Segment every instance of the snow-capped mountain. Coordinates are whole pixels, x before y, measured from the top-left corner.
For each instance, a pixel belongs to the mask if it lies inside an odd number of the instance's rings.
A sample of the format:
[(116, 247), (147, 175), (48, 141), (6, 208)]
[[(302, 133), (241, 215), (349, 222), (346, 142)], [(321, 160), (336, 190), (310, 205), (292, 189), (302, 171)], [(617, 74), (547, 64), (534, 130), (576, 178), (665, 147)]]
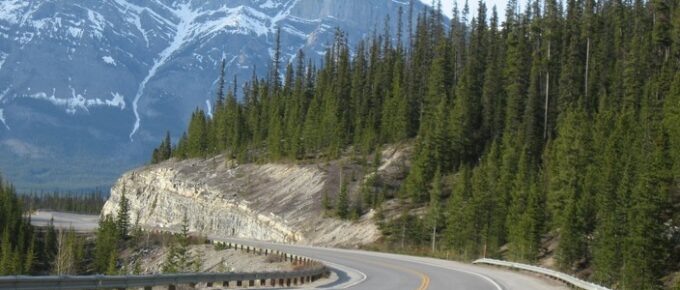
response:
[(70, 189), (87, 188), (111, 184), (120, 171), (147, 161), (150, 148), (156, 144), (165, 130), (169, 128), (176, 137), (184, 127), (191, 112), (196, 106), (205, 107), (212, 101), (219, 63), (226, 59), (228, 77), (235, 74), (241, 81), (249, 78), (255, 68), (260, 77), (266, 72), (273, 51), (275, 31), (280, 27), (283, 56), (290, 61), (300, 48), (306, 55), (317, 59), (332, 40), (335, 27), (348, 31), (351, 43), (382, 27), (383, 20), (388, 13), (394, 18), (400, 6), (406, 11), (409, 0), (100, 0), (0, 0), (0, 140), (0, 167), (21, 189)]

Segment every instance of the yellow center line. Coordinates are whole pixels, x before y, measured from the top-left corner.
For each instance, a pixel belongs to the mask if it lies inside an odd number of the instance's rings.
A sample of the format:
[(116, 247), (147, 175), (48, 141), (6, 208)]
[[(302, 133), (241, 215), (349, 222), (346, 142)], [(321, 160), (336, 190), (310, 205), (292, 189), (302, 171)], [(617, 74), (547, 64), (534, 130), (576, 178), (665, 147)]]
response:
[(355, 258), (343, 257), (344, 258), (357, 261), (358, 262), (362, 262), (377, 265), (388, 268), (394, 269), (399, 271), (404, 272), (410, 273), (420, 277), (421, 278), (421, 282), (419, 286), (416, 290), (426, 290), (429, 286), (430, 280), (429, 276), (424, 273), (408, 268), (398, 266), (381, 262), (363, 259), (359, 258)]

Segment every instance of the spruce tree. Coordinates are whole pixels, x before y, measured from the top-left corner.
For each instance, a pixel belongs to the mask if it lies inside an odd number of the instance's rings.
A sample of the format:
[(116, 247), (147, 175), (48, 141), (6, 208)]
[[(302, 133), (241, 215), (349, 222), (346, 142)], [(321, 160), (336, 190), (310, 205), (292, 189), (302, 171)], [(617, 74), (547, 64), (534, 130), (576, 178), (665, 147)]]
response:
[(337, 203), (335, 207), (336, 213), (337, 216), (342, 219), (346, 219), (349, 217), (350, 203), (348, 189), (348, 183), (345, 178), (341, 177), (341, 181), (340, 190), (337, 196)]
[(118, 209), (116, 220), (116, 228), (118, 232), (120, 240), (125, 240), (129, 231), (130, 225), (130, 217), (129, 213), (130, 205), (128, 200), (125, 195), (125, 192), (123, 192), (120, 199)]

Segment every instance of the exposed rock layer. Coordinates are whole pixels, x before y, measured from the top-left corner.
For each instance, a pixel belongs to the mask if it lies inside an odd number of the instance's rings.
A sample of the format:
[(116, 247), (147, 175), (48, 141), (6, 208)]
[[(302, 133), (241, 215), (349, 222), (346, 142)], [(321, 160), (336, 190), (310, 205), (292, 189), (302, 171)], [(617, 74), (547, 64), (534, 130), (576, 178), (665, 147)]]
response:
[[(322, 165), (256, 164), (235, 165), (221, 156), (205, 160), (171, 161), (134, 170), (124, 174), (111, 190), (111, 196), (102, 211), (102, 215), (115, 215), (121, 197), (124, 193), (131, 206), (131, 222), (147, 228), (178, 230), (185, 215), (191, 230), (208, 234), (281, 242), (348, 246), (369, 243), (379, 238), (379, 231), (371, 219), (373, 211), (354, 222), (327, 217), (320, 203), (326, 191), (331, 198), (338, 192), (341, 172), (357, 172), (347, 162), (339, 161)], [(395, 150), (390, 153), (386, 150), (383, 156), (390, 155), (384, 158), (379, 172), (389, 173), (403, 167), (404, 154)], [(361, 178), (356, 178), (350, 185), (351, 191), (357, 192)]]

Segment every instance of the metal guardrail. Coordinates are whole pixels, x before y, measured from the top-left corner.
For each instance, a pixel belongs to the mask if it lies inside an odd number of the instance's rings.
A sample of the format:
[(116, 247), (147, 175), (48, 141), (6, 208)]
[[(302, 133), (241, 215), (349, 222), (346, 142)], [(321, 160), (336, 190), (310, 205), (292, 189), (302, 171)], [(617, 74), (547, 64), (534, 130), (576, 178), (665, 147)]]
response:
[(532, 272), (533, 272), (554, 278), (579, 288), (589, 290), (611, 290), (611, 289), (589, 282), (580, 279), (570, 275), (553, 270), (537, 266), (499, 260), (493, 259), (483, 258), (472, 262), (475, 264), (487, 264)]
[(250, 273), (196, 273), (110, 276), (104, 275), (74, 276), (0, 276), (0, 289), (33, 290), (76, 289), (115, 289), (138, 288), (150, 289), (155, 286), (166, 286), (170, 289), (175, 289), (176, 285), (188, 284), (193, 285), (204, 283), (209, 287), (220, 282), (225, 287), (234, 286), (240, 287), (265, 286), (294, 286), (313, 282), (330, 274), (329, 269), (321, 263), (312, 259), (275, 250), (261, 248), (233, 243), (212, 241), (216, 244), (220, 244), (227, 249), (239, 250), (256, 255), (273, 255), (278, 256), (285, 261), (289, 261), (295, 265), (302, 265), (305, 269), (290, 271), (258, 272)]
[(167, 286), (171, 289), (175, 289), (175, 285), (188, 284), (193, 285), (205, 282), (209, 287), (216, 283), (220, 283), (224, 286), (254, 286), (258, 280), (260, 286), (265, 286), (268, 281), (270, 286), (287, 286), (304, 284), (313, 282), (327, 275), (328, 270), (324, 265), (319, 266), (309, 269), (295, 271), (250, 273), (198, 273), (176, 274), (141, 275), (109, 276), (100, 275), (84, 276), (11, 276), (0, 277), (0, 289), (34, 290), (53, 289), (121, 289), (138, 287), (148, 289), (154, 286)]

